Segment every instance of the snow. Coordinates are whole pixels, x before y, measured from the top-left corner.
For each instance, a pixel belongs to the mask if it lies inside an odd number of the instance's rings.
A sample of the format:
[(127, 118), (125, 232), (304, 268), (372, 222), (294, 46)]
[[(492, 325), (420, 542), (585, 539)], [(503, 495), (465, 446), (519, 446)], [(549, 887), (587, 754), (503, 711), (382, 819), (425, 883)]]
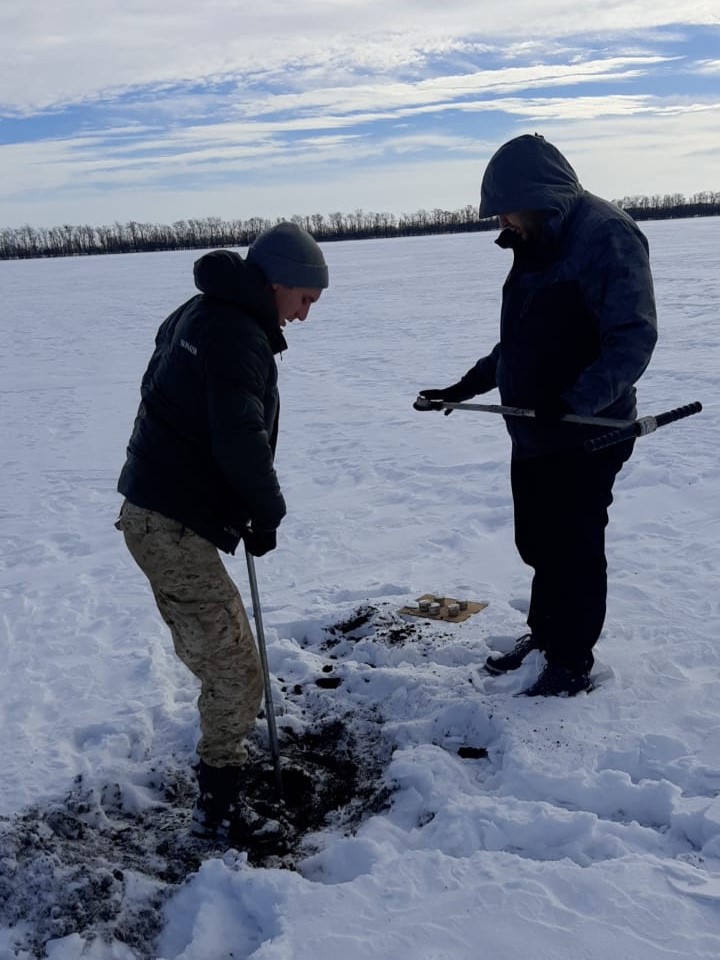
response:
[[(113, 829), (123, 816), (150, 824), (168, 808), (158, 782), (189, 773), (197, 734), (196, 683), (174, 656), (165, 627), (113, 524), (121, 500), (114, 490), (137, 403), (139, 384), (159, 322), (192, 291), (191, 266), (199, 252), (0, 263), (4, 300), (1, 376), (1, 740), (4, 775), (0, 784), (0, 958), (211, 960), (468, 960), (474, 958), (685, 960), (720, 956), (720, 645), (717, 382), (720, 365), (718, 262), (720, 219), (648, 223), (659, 311), (660, 343), (639, 389), (641, 415), (701, 400), (704, 412), (641, 439), (616, 485), (608, 536), (609, 598), (606, 628), (597, 648), (596, 690), (572, 699), (513, 698), (538, 672), (537, 653), (517, 673), (490, 679), (478, 669), (490, 650), (506, 650), (524, 630), (530, 575), (514, 551), (508, 471), (509, 443), (500, 417), (460, 411), (449, 417), (411, 410), (418, 389), (453, 382), (495, 343), (506, 257), (485, 233), (326, 245), (332, 284), (306, 322), (288, 328), (290, 348), (279, 363), (283, 404), (277, 466), (289, 507), (276, 552), (256, 562), (279, 727), (301, 732), (317, 718), (339, 718), (378, 766), (390, 800), (367, 808), (351, 826), (339, 816), (305, 838), (292, 865), (251, 866), (244, 851), (210, 851), (187, 875), (160, 883), (141, 848), (120, 872), (112, 859)], [(387, 639), (408, 623), (396, 611), (425, 592), (486, 601), (489, 606), (460, 625), (415, 621), (408, 639)], [(74, 816), (102, 843), (102, 869), (77, 848)], [(43, 853), (43, 837), (66, 830), (64, 859)], [(331, 629), (365, 609), (368, 622), (351, 633)], [(227, 564), (249, 601), (241, 554)], [(91, 918), (69, 896), (75, 887), (95, 905)], [(28, 857), (22, 831), (32, 822), (36, 855)], [(340, 681), (334, 690), (313, 683), (327, 672)], [(460, 746), (478, 747), (476, 758), (460, 758)]]

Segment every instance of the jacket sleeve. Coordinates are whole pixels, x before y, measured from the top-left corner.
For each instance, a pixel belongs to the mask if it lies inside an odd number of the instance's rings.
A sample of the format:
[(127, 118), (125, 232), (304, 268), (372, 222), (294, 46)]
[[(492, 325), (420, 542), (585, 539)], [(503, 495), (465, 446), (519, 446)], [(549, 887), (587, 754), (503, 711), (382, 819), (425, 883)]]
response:
[(599, 355), (582, 373), (572, 387), (563, 393), (563, 397), (577, 414), (593, 415), (609, 407), (633, 386), (646, 369), (657, 340), (657, 325), (653, 285), (646, 239), (632, 224), (619, 220), (605, 222), (584, 247), (581, 274), (581, 284), (586, 305), (597, 320), (600, 345)]
[(287, 511), (273, 463), (273, 450), (266, 420), (265, 402), (274, 372), (274, 361), (270, 348), (258, 339), (223, 339), (211, 348), (206, 364), (208, 411), (213, 456), (225, 478), (238, 497), (238, 516), (249, 515), (255, 526), (267, 529), (276, 529)]
[(497, 386), (496, 377), (496, 372), (500, 348), (499, 342), (488, 356), (481, 358), (463, 377), (459, 383), (474, 395), (485, 393), (491, 390)]

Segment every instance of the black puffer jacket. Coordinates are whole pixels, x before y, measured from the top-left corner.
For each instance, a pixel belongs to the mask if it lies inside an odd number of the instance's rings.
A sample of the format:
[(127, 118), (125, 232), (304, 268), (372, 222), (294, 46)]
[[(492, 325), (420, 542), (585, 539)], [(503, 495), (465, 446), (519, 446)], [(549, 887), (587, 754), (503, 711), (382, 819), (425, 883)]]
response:
[[(483, 179), (482, 216), (538, 209), (548, 214), (540, 239), (523, 242), (510, 230), (502, 231), (497, 244), (514, 249), (514, 262), (503, 289), (500, 341), (489, 356), (482, 358), (462, 380), (470, 392), (482, 393), (498, 386), (503, 405), (532, 408), (541, 403), (561, 397), (574, 413), (623, 419), (635, 416), (635, 384), (648, 365), (657, 337), (655, 306), (647, 240), (632, 219), (618, 208), (582, 189), (570, 164), (556, 148), (539, 136), (523, 136), (509, 142), (493, 156)], [(580, 448), (585, 438), (607, 430), (566, 425), (541, 424), (527, 419), (507, 418), (515, 457), (528, 457)]]
[(157, 332), (155, 349), (141, 384), (141, 401), (118, 486), (119, 492), (136, 505), (154, 510), (182, 523), (226, 552), (234, 552), (240, 539), (239, 531), (250, 519), (258, 528), (275, 529), (287, 512), (273, 464), (279, 408), (275, 354), (287, 347), (279, 325), (272, 289), (260, 271), (232, 251), (216, 250), (200, 258), (194, 265), (195, 284), (201, 292), (174, 311)]

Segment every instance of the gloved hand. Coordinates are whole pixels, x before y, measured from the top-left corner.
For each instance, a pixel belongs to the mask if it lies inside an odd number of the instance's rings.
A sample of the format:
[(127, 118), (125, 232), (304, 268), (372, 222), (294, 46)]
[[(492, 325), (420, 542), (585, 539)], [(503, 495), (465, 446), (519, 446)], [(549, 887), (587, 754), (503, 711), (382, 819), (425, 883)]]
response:
[(548, 423), (559, 420), (562, 416), (573, 413), (573, 411), (569, 404), (560, 397), (558, 396), (545, 399), (537, 402), (535, 406), (535, 419), (544, 423)]
[[(464, 386), (461, 381), (446, 388), (440, 389), (424, 389), (419, 392), (419, 396), (431, 401), (436, 401), (452, 403), (459, 403), (469, 399), (475, 395)], [(433, 407), (418, 406), (417, 400), (413, 405), (414, 409), (423, 411), (429, 409)], [(445, 415), (449, 415), (453, 410), (444, 410)]]
[(260, 557), (275, 549), (277, 545), (277, 541), (276, 530), (265, 530), (261, 528), (253, 528), (251, 524), (243, 532), (243, 538), (247, 549), (250, 554), (255, 557)]

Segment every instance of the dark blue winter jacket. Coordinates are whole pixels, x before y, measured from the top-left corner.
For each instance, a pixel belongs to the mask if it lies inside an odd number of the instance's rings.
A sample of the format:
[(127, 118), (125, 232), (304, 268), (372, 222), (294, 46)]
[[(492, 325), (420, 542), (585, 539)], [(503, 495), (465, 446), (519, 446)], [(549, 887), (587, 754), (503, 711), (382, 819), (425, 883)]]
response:
[(201, 292), (174, 311), (159, 328), (153, 354), (141, 384), (141, 401), (117, 488), (130, 502), (176, 519), (226, 552), (234, 552), (240, 538), (239, 532), (248, 521), (263, 529), (276, 529), (287, 511), (273, 464), (279, 408), (275, 354), (287, 346), (280, 328), (273, 293), (260, 270), (233, 251), (216, 250), (200, 258), (194, 265), (195, 284)]
[[(648, 365), (657, 337), (656, 316), (647, 240), (633, 220), (617, 207), (583, 190), (570, 164), (556, 148), (539, 136), (523, 136), (510, 141), (493, 156), (484, 175), (480, 215), (487, 216), (533, 210), (547, 214), (539, 239), (524, 241), (510, 230), (502, 231), (497, 244), (514, 249), (514, 262), (504, 285), (499, 344), (467, 373), (462, 382), (472, 393), (483, 393), (497, 386), (504, 405), (533, 408), (540, 403), (561, 398), (573, 413), (623, 419), (636, 416), (635, 384)], [(605, 430), (558, 424), (542, 424), (529, 419), (506, 418), (515, 457), (523, 458), (581, 448), (583, 440)]]

